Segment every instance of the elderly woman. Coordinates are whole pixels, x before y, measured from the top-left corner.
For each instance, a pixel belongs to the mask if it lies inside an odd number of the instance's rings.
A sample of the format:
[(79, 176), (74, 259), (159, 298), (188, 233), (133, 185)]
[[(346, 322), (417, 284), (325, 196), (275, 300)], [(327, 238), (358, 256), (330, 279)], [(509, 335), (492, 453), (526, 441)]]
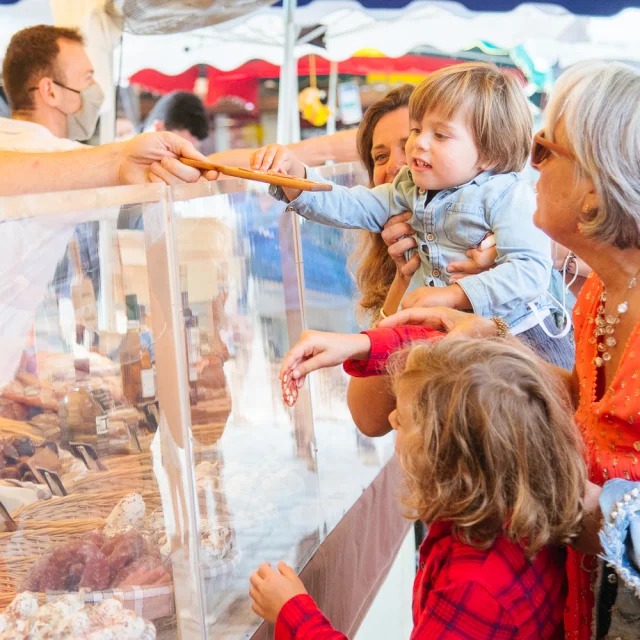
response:
[[(599, 545), (588, 544), (601, 527), (597, 506), (601, 486), (610, 479), (620, 479), (608, 484), (601, 496), (605, 521), (602, 537), (607, 556), (622, 579), (619, 585), (614, 569), (604, 567), (598, 572), (595, 557), (570, 550), (567, 565), (569, 584), (565, 630), (567, 638), (583, 640), (592, 637), (638, 638), (639, 605), (629, 588), (640, 592), (636, 554), (625, 554), (628, 527), (637, 545), (640, 535), (638, 488), (625, 481), (640, 481), (640, 179), (640, 71), (622, 64), (588, 63), (575, 66), (561, 77), (546, 112), (545, 128), (535, 137), (531, 163), (540, 173), (534, 222), (554, 240), (578, 255), (593, 268), (574, 307), (576, 363), (573, 373), (549, 365), (550, 371), (565, 382), (575, 406), (575, 418), (585, 441), (589, 472), (583, 547), (597, 554)], [(504, 323), (445, 308), (407, 309), (380, 323), (381, 328), (408, 324), (421, 325), (450, 333), (511, 339), (516, 349), (524, 347), (506, 333)], [(347, 398), (356, 424), (365, 435), (381, 435), (391, 430), (387, 417), (395, 403), (384, 377), (353, 378)], [(300, 363), (296, 378), (319, 366), (334, 364), (352, 356), (354, 336), (337, 336), (333, 342), (320, 333), (302, 339), (304, 354), (313, 354), (310, 361)], [(593, 617), (594, 593), (599, 597), (597, 616)]]

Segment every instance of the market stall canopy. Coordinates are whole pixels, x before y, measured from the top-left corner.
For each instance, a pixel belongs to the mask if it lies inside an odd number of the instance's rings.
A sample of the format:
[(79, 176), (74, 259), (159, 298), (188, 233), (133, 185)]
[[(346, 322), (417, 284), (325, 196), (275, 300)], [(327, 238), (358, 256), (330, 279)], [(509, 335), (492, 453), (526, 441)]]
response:
[[(206, 65), (207, 93), (202, 97), (207, 106), (214, 106), (223, 98), (237, 98), (248, 104), (258, 105), (259, 80), (280, 78), (280, 68), (265, 61), (253, 60), (230, 72), (223, 72), (211, 66)], [(416, 55), (408, 55), (392, 59), (377, 57), (353, 57), (340, 64), (340, 71), (344, 74), (366, 76), (373, 73), (393, 73), (409, 75), (422, 76), (457, 62), (454, 58)], [(180, 74), (171, 76), (163, 74), (154, 69), (146, 69), (136, 73), (129, 79), (131, 83), (158, 94), (165, 94), (175, 90), (192, 91), (198, 78), (202, 76), (203, 70), (200, 65), (191, 68)], [(322, 58), (317, 58), (315, 62), (317, 75), (330, 75), (330, 62)], [(299, 76), (308, 76), (310, 72), (310, 61), (308, 57), (299, 60), (297, 71)], [(515, 68), (507, 70), (517, 75), (524, 84), (525, 79), (522, 73)]]
[(125, 32), (143, 35), (177, 33), (222, 23), (245, 15), (275, 3), (275, 0), (195, 0), (109, 0), (106, 5), (106, 10)]
[[(296, 59), (315, 53), (329, 60), (342, 61), (353, 57), (358, 51), (374, 47), (386, 56), (395, 58), (406, 54), (421, 46), (430, 46), (446, 56), (473, 47), (482, 41), (504, 50), (522, 49), (521, 55), (530, 58), (535, 69), (544, 72), (555, 65), (564, 67), (584, 59), (600, 58), (640, 62), (640, 9), (630, 8), (612, 17), (577, 16), (557, 6), (546, 4), (523, 4), (508, 12), (472, 12), (458, 3), (416, 1), (399, 10), (371, 10), (352, 2), (316, 0), (297, 11), (295, 21), (297, 30), (308, 28), (308, 35), (298, 39), (295, 51)], [(225, 24), (174, 35), (145, 37), (124, 34), (123, 77), (129, 77), (144, 68), (153, 68), (165, 74), (176, 75), (197, 64), (208, 64), (225, 71), (232, 70), (253, 59), (261, 59), (281, 67), (284, 58), (285, 20), (282, 8), (270, 7)], [(486, 8), (494, 6), (487, 1)]]
[[(537, 4), (548, 5), (552, 8), (561, 7), (577, 15), (613, 15), (630, 6), (634, 6), (630, 0), (538, 0)], [(461, 4), (472, 11), (485, 11), (489, 10), (495, 12), (512, 10), (524, 2), (518, 0), (461, 0)], [(394, 10), (406, 8), (415, 3), (415, 0), (357, 0), (358, 4), (368, 9), (385, 10)], [(317, 0), (298, 0), (297, 4), (299, 8), (320, 4)], [(336, 0), (332, 4), (353, 5), (355, 0), (348, 1)], [(275, 6), (283, 6), (281, 0)]]

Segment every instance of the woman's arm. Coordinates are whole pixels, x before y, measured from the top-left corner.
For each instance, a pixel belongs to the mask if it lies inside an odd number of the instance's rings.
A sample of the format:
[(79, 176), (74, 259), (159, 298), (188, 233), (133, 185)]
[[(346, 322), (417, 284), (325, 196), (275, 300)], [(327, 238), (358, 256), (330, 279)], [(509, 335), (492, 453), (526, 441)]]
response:
[(347, 393), (347, 403), (353, 419), (358, 429), (365, 435), (371, 437), (383, 436), (390, 432), (392, 428), (388, 419), (389, 415), (395, 408), (395, 397), (392, 392), (388, 375), (364, 378), (351, 378)]
[[(379, 328), (390, 328), (407, 325), (416, 325), (433, 329), (457, 336), (467, 336), (481, 338), (495, 338), (498, 333), (497, 326), (491, 319), (468, 313), (444, 307), (434, 307), (430, 308), (417, 308), (405, 309), (390, 317), (381, 321), (378, 325)], [(580, 390), (576, 370), (570, 372), (542, 360), (513, 335), (508, 338), (515, 348), (532, 354), (542, 362), (554, 376), (558, 377), (566, 387), (574, 408), (578, 406)]]

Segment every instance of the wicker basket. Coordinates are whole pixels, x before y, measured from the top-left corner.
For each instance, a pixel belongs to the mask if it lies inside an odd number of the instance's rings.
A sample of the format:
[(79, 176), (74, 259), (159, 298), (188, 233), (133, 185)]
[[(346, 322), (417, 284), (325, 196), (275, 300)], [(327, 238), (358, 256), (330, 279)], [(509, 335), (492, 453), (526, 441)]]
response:
[[(136, 587), (121, 589), (108, 589), (103, 591), (86, 593), (83, 599), (86, 604), (96, 604), (112, 597), (121, 600), (125, 608), (133, 610), (148, 620), (170, 617), (175, 611), (173, 584), (155, 587)], [(0, 566), (0, 608), (4, 609), (15, 597), (17, 589), (39, 557), (35, 556), (27, 556), (12, 558), (4, 558), (4, 566)], [(54, 600), (65, 594), (65, 592), (35, 593), (40, 604)]]
[(112, 490), (142, 493), (146, 491), (159, 491), (152, 466), (139, 466), (127, 469), (91, 472), (73, 481), (67, 489), (69, 494), (101, 492), (100, 490), (107, 487)]
[[(84, 493), (71, 495), (60, 498), (53, 498), (47, 501), (40, 501), (18, 508), (11, 515), (21, 529), (37, 529), (42, 528), (42, 522), (46, 522), (59, 519), (98, 519), (103, 520), (107, 518), (118, 502), (133, 491), (127, 490), (99, 493)], [(146, 512), (150, 513), (162, 504), (159, 492), (142, 492), (142, 496), (146, 506)]]
[(41, 521), (38, 529), (22, 529), (15, 532), (5, 533), (0, 533), (0, 556), (6, 560), (14, 557), (40, 556), (47, 552), (53, 544), (68, 542), (70, 538), (78, 537), (90, 531), (104, 527), (104, 520), (93, 518), (85, 519), (69, 519), (58, 521)]

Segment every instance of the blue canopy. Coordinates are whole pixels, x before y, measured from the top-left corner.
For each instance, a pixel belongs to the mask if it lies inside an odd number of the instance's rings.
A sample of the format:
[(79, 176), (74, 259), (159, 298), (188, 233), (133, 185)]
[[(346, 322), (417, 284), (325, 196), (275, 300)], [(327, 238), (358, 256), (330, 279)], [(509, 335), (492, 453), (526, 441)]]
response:
[[(631, 0), (537, 0), (530, 4), (545, 5), (550, 5), (550, 7), (561, 7), (576, 15), (607, 16), (614, 15), (629, 7), (638, 7), (638, 3)], [(519, 5), (524, 3), (517, 0), (459, 0), (460, 3), (470, 10), (480, 12), (500, 12), (511, 11)], [(359, 0), (359, 4), (368, 9), (402, 9), (412, 4), (416, 0)], [(317, 0), (298, 0), (297, 5), (303, 7)], [(282, 0), (274, 6), (282, 6)]]

